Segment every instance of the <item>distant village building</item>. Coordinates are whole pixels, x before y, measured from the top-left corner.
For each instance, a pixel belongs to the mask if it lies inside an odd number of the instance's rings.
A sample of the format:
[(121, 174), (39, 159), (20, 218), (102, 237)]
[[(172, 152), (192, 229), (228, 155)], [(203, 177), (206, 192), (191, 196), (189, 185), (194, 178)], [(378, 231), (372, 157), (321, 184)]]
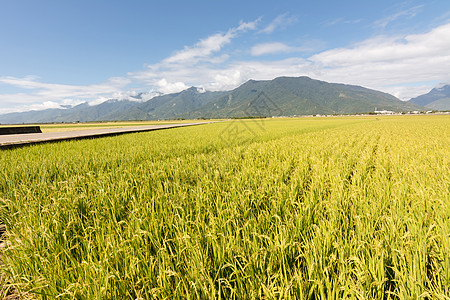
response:
[(391, 115), (395, 113), (396, 112), (385, 110), (377, 110), (375, 109), (374, 113), (377, 114), (382, 114)]

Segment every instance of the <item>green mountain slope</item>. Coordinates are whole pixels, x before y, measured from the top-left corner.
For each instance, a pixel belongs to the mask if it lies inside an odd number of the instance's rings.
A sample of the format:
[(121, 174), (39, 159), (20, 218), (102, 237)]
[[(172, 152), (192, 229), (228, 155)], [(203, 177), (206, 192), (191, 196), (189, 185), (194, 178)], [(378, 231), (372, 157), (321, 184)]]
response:
[(225, 95), (188, 114), (193, 117), (203, 116), (208, 117), (226, 117), (263, 116), (289, 116), (293, 115), (358, 113), (369, 112), (377, 110), (407, 111), (421, 109), (419, 106), (401, 101), (391, 95), (377, 91), (357, 86), (329, 83), (305, 77), (281, 77), (268, 81), (257, 81), (251, 80)]
[(137, 109), (147, 114), (147, 119), (175, 119), (184, 116), (186, 113), (199, 108), (225, 94), (227, 92), (200, 92), (195, 86), (178, 93), (160, 96), (152, 99), (139, 105)]
[(0, 123), (28, 123), (94, 121), (121, 120), (147, 120), (189, 118), (218, 118), (260, 116), (284, 116), (322, 114), (338, 114), (365, 113), (377, 110), (406, 111), (425, 109), (413, 103), (401, 101), (393, 96), (388, 94), (358, 86), (330, 83), (305, 77), (280, 77), (272, 80), (259, 81), (251, 80), (231, 91), (225, 92), (216, 92), (202, 91), (193, 87), (178, 93), (169, 94), (155, 97), (145, 102), (141, 102), (125, 100), (111, 100), (92, 106), (85, 103), (72, 108), (62, 109), (57, 109), (0, 115)]
[(446, 98), (441, 98), (432, 102), (427, 104), (425, 107), (434, 110), (441, 110), (443, 111), (450, 110), (450, 97)]

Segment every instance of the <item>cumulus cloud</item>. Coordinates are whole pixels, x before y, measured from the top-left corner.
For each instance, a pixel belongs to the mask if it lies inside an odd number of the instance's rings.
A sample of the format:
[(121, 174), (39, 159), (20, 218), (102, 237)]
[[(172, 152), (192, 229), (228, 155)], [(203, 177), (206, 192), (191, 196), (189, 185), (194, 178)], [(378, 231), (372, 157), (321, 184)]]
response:
[(170, 93), (176, 93), (184, 90), (188, 88), (188, 86), (182, 82), (169, 82), (164, 78), (160, 80), (159, 80), (157, 84), (158, 84), (159, 88), (158, 90), (165, 94)]

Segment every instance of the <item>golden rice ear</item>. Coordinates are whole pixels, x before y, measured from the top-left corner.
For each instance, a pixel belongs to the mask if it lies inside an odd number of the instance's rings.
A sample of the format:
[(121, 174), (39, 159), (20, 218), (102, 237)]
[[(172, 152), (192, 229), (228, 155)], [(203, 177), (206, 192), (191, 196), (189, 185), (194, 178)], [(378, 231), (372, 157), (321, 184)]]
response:
[(54, 143), (0, 151), (0, 222), (7, 225), (7, 242), (0, 252), (5, 264), (0, 271), (17, 290), (49, 298), (102, 299), (306, 299), (351, 298), (378, 299), (391, 298), (414, 299), (422, 297), (445, 299), (448, 294), (449, 221), (449, 137), (450, 119), (447, 115), (397, 116), (374, 116), (237, 119), (205, 125), (124, 135), (97, 139)]

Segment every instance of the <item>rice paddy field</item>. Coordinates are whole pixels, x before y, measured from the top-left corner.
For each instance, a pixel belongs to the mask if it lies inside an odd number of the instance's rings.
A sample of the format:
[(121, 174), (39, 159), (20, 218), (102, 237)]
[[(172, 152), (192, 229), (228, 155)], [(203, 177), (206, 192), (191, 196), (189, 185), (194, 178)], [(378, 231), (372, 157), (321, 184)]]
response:
[(390, 116), (241, 120), (98, 139), (39, 145), (0, 152), (0, 222), (6, 225), (5, 245), (0, 251), (5, 296), (10, 285), (21, 295), (40, 299), (450, 299), (450, 116)]

